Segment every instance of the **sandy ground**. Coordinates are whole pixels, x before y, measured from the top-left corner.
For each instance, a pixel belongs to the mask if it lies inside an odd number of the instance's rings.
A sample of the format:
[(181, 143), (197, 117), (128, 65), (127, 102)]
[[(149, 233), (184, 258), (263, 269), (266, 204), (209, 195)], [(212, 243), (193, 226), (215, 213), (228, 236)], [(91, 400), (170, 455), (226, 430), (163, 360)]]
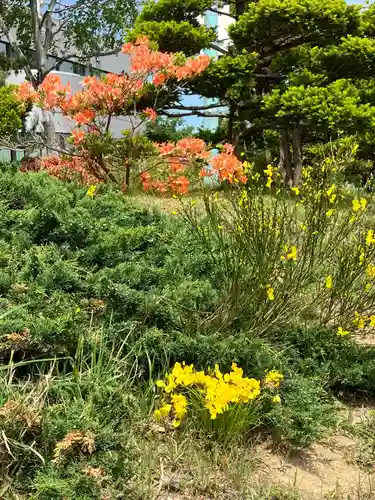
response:
[[(199, 471), (164, 468), (155, 484), (153, 499), (170, 500), (215, 500), (285, 500), (375, 500), (375, 463), (373, 472), (362, 468), (356, 463), (355, 458), (359, 443), (352, 437), (343, 433), (335, 433), (325, 440), (293, 454), (273, 450), (271, 446), (263, 442), (250, 450), (252, 458), (247, 472), (242, 470), (236, 483), (232, 480), (235, 472), (228, 467), (221, 467), (217, 470), (210, 468)], [(343, 412), (343, 419), (355, 426), (361, 423), (369, 411), (373, 410), (372, 406), (346, 406)], [(298, 497), (286, 492), (298, 490)], [(275, 489), (284, 493), (275, 495)], [(239, 491), (238, 486), (242, 481), (242, 486)]]

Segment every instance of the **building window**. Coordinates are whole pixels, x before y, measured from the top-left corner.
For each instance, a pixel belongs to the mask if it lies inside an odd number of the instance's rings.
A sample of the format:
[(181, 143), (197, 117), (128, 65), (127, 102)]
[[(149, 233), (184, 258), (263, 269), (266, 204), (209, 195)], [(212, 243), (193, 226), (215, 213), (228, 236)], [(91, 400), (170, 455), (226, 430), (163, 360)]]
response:
[(83, 64), (77, 63), (73, 63), (73, 73), (83, 76), (86, 76), (88, 73), (87, 69)]
[(73, 63), (72, 63), (68, 61), (64, 61), (60, 63), (59, 64), (57, 68), (58, 71), (70, 73), (74, 73), (74, 70)]
[(106, 72), (102, 70), (95, 67), (94, 67), (90, 64), (88, 68), (88, 73), (90, 76), (94, 76), (98, 78), (102, 78), (100, 77), (106, 74)]
[(58, 61), (58, 59), (56, 57), (52, 56), (48, 56), (47, 59), (47, 68), (49, 68), (55, 65)]

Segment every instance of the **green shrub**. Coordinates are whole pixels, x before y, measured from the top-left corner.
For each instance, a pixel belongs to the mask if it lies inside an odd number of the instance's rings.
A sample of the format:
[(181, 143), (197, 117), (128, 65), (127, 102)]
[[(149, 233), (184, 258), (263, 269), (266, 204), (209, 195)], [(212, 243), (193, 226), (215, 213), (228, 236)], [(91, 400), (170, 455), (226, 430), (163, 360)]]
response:
[(15, 85), (6, 85), (4, 86), (0, 86), (0, 136), (2, 137), (15, 134), (18, 130), (22, 128), (22, 123), (25, 113), (21, 108), (20, 104), (14, 96)]
[[(375, 353), (373, 348), (358, 345), (348, 337), (339, 338), (328, 322), (318, 320), (308, 307), (302, 312), (291, 307), (279, 321), (263, 308), (267, 290), (253, 287), (249, 270), (261, 265), (267, 247), (260, 236), (253, 233), (253, 241), (263, 245), (256, 264), (250, 266), (253, 246), (243, 246), (241, 255), (246, 265), (237, 256), (237, 239), (232, 249), (223, 243), (234, 260), (223, 260), (222, 248), (216, 243), (208, 248), (217, 253), (214, 260), (200, 234), (197, 242), (198, 226), (135, 206), (123, 194), (105, 185), (98, 186), (92, 200), (84, 188), (54, 179), (42, 173), (22, 175), (11, 167), (0, 170), (0, 361), (16, 363), (7, 372), (0, 366), (0, 439), (0, 474), (17, 494), (27, 492), (33, 498), (115, 498), (132, 494), (131, 485), (138, 458), (133, 435), (144, 433), (143, 418), (152, 412), (157, 394), (153, 382), (164, 375), (177, 361), (192, 364), (199, 370), (218, 364), (223, 372), (229, 372), (234, 361), (250, 377), (263, 380), (266, 372), (273, 369), (281, 371), (286, 377), (280, 388), (281, 404), (271, 403), (274, 392), (263, 383), (265, 398), (260, 412), (239, 413), (232, 423), (223, 422), (223, 430), (234, 423), (233, 434), (242, 434), (251, 419), (282, 443), (301, 448), (324, 436), (335, 423), (335, 408), (326, 391), (361, 390), (374, 393)], [(294, 262), (289, 262), (292, 282), (298, 286)], [(215, 221), (214, 237), (222, 238), (223, 231)], [(210, 420), (205, 430), (216, 433)], [(58, 357), (51, 365), (45, 358)], [(332, 292), (327, 289), (324, 296), (328, 300)], [(237, 271), (232, 281), (231, 269)]]
[(140, 329), (154, 326), (167, 330), (196, 331), (201, 321), (202, 314), (208, 314), (216, 308), (217, 295), (214, 285), (210, 280), (208, 262), (192, 249), (186, 253), (186, 230), (180, 222), (135, 206), (122, 193), (104, 185), (99, 187), (93, 199), (86, 195), (86, 189), (51, 178), (44, 174), (20, 174), (4, 167), (0, 172), (0, 289), (2, 310), (23, 306), (16, 314), (10, 314), (0, 320), (0, 345), (9, 353), (13, 346), (7, 335), (28, 331), (28, 348), (23, 350), (29, 355), (62, 352), (74, 353), (77, 339), (91, 327), (109, 329), (121, 340), (122, 336), (119, 325), (130, 322)]
[(223, 371), (229, 371), (234, 361), (244, 370), (245, 374), (259, 379), (263, 378), (265, 373), (268, 369), (273, 368), (283, 371), (286, 364), (284, 356), (262, 339), (245, 335), (224, 335), (213, 333), (187, 335), (177, 331), (167, 332), (153, 328), (144, 332), (142, 336), (132, 342), (133, 348), (133, 354), (136, 358), (138, 363), (146, 370), (148, 365), (148, 360), (151, 359), (154, 372), (153, 375), (154, 379), (160, 377), (176, 362), (184, 361), (188, 364), (193, 364), (198, 369), (202, 369), (219, 364)]
[(266, 420), (266, 425), (273, 430), (274, 438), (278, 441), (289, 444), (296, 447), (304, 447), (324, 437), (328, 432), (336, 423), (336, 418), (333, 404), (328, 397), (321, 384), (320, 379), (312, 379), (300, 377), (288, 378), (287, 376), (280, 389), (281, 400), (281, 404), (273, 406)]
[(301, 185), (293, 190), (285, 187), (277, 168), (269, 166), (261, 174), (255, 171), (254, 165), (246, 165), (248, 181), (245, 186), (234, 185), (225, 197), (206, 189), (203, 193), (203, 206), (186, 201), (183, 211), (187, 222), (194, 230), (196, 245), (204, 250), (213, 263), (220, 295), (220, 310), (212, 318), (213, 328), (246, 329), (272, 339), (274, 330), (283, 326), (308, 323), (330, 326), (344, 336), (355, 330), (356, 315), (371, 327), (370, 316), (375, 306), (375, 290), (372, 273), (375, 259), (375, 241), (368, 215), (373, 209), (372, 195), (358, 192), (349, 194), (340, 188), (340, 166), (333, 158), (327, 158), (319, 166), (303, 168)]
[(325, 387), (338, 391), (347, 391), (359, 390), (373, 394), (375, 385), (375, 350), (373, 346), (360, 345), (353, 339), (347, 337), (341, 338), (335, 335), (331, 329), (322, 327), (306, 327), (296, 326), (291, 328), (285, 328), (275, 334), (280, 343), (280, 349), (284, 349), (289, 361), (288, 362), (292, 369), (307, 377), (319, 377)]

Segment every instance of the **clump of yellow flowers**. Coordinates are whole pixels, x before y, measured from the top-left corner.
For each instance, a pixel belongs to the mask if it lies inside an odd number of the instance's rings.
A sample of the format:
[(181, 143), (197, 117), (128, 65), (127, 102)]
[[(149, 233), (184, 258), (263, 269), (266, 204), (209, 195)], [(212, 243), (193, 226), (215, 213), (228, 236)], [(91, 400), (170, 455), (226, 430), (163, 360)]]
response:
[[(261, 394), (261, 381), (254, 378), (244, 377), (243, 371), (236, 363), (232, 363), (232, 370), (228, 373), (222, 373), (216, 364), (213, 370), (203, 371), (196, 371), (193, 365), (176, 362), (171, 371), (167, 373), (164, 380), (157, 380), (156, 385), (164, 391), (164, 404), (154, 412), (154, 417), (158, 420), (173, 415), (172, 426), (179, 427), (188, 409), (188, 401), (189, 393), (198, 393), (202, 395), (205, 409), (208, 410), (211, 420), (215, 420), (218, 416), (231, 409), (235, 404), (246, 404), (258, 398)], [(273, 370), (267, 373), (263, 382), (263, 386), (269, 388), (278, 388), (284, 377), (280, 372)], [(280, 403), (281, 399), (279, 395), (273, 395), (272, 403)]]

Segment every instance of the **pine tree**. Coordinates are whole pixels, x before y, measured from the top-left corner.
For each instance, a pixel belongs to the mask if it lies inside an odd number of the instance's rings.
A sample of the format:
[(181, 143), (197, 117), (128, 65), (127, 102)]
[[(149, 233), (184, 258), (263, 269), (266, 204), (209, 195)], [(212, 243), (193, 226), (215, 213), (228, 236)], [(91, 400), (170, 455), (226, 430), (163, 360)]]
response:
[[(284, 0), (234, 1), (230, 3), (230, 13), (223, 12), (218, 4), (209, 0), (161, 0), (147, 3), (138, 18), (130, 37), (146, 35), (157, 42), (162, 51), (180, 51), (190, 55), (205, 49), (216, 49), (219, 53), (204, 73), (189, 83), (188, 93), (218, 99), (225, 108), (227, 139), (234, 143), (239, 154), (245, 152), (248, 157), (253, 149), (266, 148), (269, 159), (278, 154), (288, 185), (297, 185), (300, 181), (304, 148), (316, 144), (322, 144), (345, 137), (355, 137), (360, 145), (359, 151), (364, 159), (372, 158), (375, 152), (372, 143), (375, 109), (373, 105), (375, 64), (375, 8), (373, 4), (365, 10), (341, 0), (333, 0), (323, 6), (319, 0)], [(230, 17), (233, 21), (229, 29), (229, 46), (225, 49), (219, 46), (216, 31), (201, 24), (199, 19), (208, 9)], [(192, 109), (183, 105), (183, 96), (179, 95), (180, 102), (176, 107), (182, 116), (196, 112), (203, 114), (211, 112), (203, 107)]]

